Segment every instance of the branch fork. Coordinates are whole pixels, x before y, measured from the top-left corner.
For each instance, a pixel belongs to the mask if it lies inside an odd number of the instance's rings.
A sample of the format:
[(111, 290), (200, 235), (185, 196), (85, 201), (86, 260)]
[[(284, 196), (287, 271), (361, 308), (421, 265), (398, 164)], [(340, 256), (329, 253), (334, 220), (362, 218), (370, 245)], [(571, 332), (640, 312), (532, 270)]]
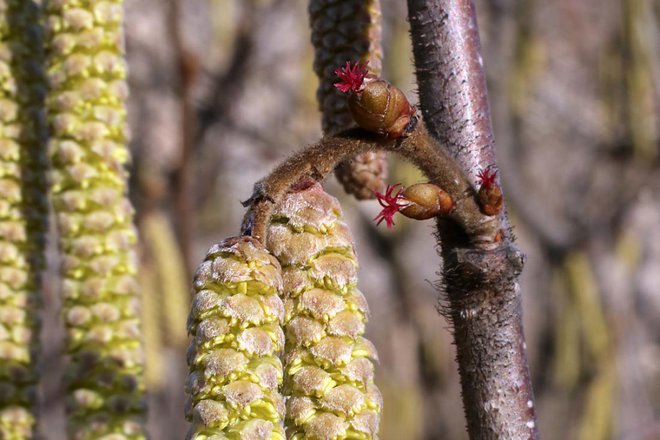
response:
[(442, 217), (451, 220), (468, 239), (468, 242), (483, 249), (495, 249), (500, 241), (502, 226), (497, 216), (484, 214), (478, 199), (478, 190), (473, 187), (458, 163), (440, 147), (427, 131), (423, 121), (419, 121), (404, 138), (391, 139), (357, 128), (346, 130), (335, 135), (323, 137), (320, 141), (292, 155), (268, 176), (255, 184), (252, 195), (242, 204), (249, 208), (244, 218), (242, 232), (265, 242), (268, 224), (274, 208), (292, 186), (302, 179), (324, 180), (340, 162), (361, 153), (376, 150), (381, 150), (396, 153), (411, 161), (421, 169), (432, 184), (436, 185), (449, 195), (453, 203), (453, 210)]

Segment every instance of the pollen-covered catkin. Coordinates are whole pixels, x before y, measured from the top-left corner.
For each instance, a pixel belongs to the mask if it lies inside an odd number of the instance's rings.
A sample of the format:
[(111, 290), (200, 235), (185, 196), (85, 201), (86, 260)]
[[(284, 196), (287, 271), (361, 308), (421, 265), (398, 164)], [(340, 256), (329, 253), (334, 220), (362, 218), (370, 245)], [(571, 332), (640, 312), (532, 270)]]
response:
[(367, 301), (357, 287), (357, 265), (352, 236), (342, 218), (341, 209), (336, 199), (327, 194), (318, 183), (301, 186), (288, 194), (275, 210), (267, 239), (269, 249), (281, 262), (284, 284), (285, 312), (284, 392), (287, 397), (286, 421), (289, 438), (293, 440), (312, 439), (321, 440), (376, 439), (382, 401), (381, 396), (373, 381), (374, 372), (375, 348), (363, 335), (368, 313)]
[(197, 270), (193, 286), (195, 294), (188, 322), (188, 330), (193, 338), (187, 354), (190, 371), (186, 384), (186, 391), (189, 397), (186, 406), (186, 416), (192, 423), (186, 439), (191, 440), (285, 440), (282, 422), (284, 414), (284, 401), (278, 390), (283, 378), (282, 364), (277, 354), (283, 349), (284, 337), (281, 325), (285, 309), (280, 296), (282, 285), (281, 268), (276, 259), (256, 240), (250, 237), (234, 237), (226, 240), (212, 247), (208, 252), (205, 260)]
[(39, 25), (40, 11), (36, 2), (25, 0), (6, 0), (0, 3), (0, 439), (11, 440), (30, 439), (34, 437), (36, 419), (35, 412), (38, 374), (37, 369), (39, 321), (38, 314), (41, 301), (41, 271), (45, 264), (44, 249), (46, 240), (48, 212), (46, 175), (47, 169), (46, 138), (43, 102), (46, 86), (41, 65), (43, 60), (42, 33)]
[(47, 75), (50, 89), (47, 99), (48, 122), (51, 129), (50, 153), (52, 166), (52, 195), (59, 233), (59, 246), (63, 261), (61, 269), (64, 318), (67, 332), (66, 351), (70, 359), (65, 371), (69, 439), (78, 440), (109, 438), (118, 440), (146, 438), (144, 419), (145, 406), (137, 281), (136, 230), (133, 223), (133, 209), (127, 197), (127, 174), (125, 167), (130, 158), (127, 143), (125, 102), (127, 98), (126, 68), (123, 53), (123, 2), (119, 0), (50, 0), (43, 3), (46, 20)]
[[(311, 0), (309, 9), (312, 40), (315, 50), (314, 69), (320, 80), (317, 97), (322, 114), (322, 126), (325, 133), (332, 133), (348, 128), (354, 124), (345, 96), (333, 86), (337, 79), (334, 73), (335, 69), (349, 61), (367, 61), (370, 72), (377, 75), (381, 73), (382, 50), (381, 45), (381, 12), (379, 0)], [(365, 152), (350, 160), (342, 162), (336, 169), (336, 176), (347, 192), (359, 199), (373, 199), (375, 191), (381, 191), (385, 188), (388, 170), (386, 154), (382, 152)]]

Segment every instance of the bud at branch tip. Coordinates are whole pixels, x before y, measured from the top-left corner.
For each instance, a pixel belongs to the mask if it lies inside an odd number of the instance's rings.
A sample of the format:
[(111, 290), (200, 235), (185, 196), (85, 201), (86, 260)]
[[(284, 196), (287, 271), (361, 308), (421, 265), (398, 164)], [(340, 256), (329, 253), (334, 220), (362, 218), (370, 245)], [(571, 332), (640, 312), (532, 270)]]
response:
[(361, 64), (357, 61), (354, 65), (348, 60), (345, 66), (335, 70), (335, 74), (342, 80), (333, 85), (343, 93), (348, 93), (347, 100), (350, 113), (357, 125), (368, 131), (380, 134), (392, 139), (404, 136), (414, 127), (417, 120), (415, 116), (416, 108), (410, 104), (405, 95), (401, 90), (387, 81), (373, 74), (368, 74), (367, 63)]

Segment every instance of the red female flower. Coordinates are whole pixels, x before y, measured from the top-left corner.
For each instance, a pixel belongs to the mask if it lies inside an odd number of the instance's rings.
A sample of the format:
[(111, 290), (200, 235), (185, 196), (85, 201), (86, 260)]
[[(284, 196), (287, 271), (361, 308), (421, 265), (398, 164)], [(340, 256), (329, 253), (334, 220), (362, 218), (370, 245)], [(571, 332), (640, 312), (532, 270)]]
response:
[(351, 62), (347, 61), (345, 67), (336, 69), (334, 73), (341, 78), (342, 81), (335, 83), (334, 86), (343, 93), (351, 92), (356, 93), (361, 92), (364, 86), (364, 80), (368, 73), (367, 66), (368, 61), (363, 64), (356, 62), (354, 66), (351, 66)]
[(492, 165), (490, 165), (485, 168), (479, 171), (477, 175), (478, 181), (481, 187), (489, 188), (496, 183), (497, 170), (493, 170)]
[(477, 197), (481, 208), (482, 213), (490, 216), (499, 214), (503, 206), (503, 197), (502, 190), (496, 182), (497, 171), (492, 166), (488, 166), (480, 171), (477, 176), (480, 187), (477, 193)]
[[(384, 219), (388, 228), (391, 228), (395, 224), (392, 216), (410, 204), (409, 200), (402, 194), (404, 190), (401, 184), (397, 184), (393, 185), (388, 185), (384, 195), (376, 191), (375, 195), (378, 201), (383, 208), (379, 214), (373, 219), (379, 225)], [(402, 187), (393, 196), (392, 192), (398, 187)]]

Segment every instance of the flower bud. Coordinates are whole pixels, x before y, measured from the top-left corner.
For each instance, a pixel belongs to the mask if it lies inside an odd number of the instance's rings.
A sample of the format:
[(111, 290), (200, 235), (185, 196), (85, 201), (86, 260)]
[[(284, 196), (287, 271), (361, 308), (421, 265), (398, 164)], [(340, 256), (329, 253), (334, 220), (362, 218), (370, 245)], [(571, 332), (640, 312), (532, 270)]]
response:
[(335, 83), (335, 87), (343, 93), (348, 93), (348, 107), (353, 118), (360, 127), (366, 130), (385, 135), (390, 138), (397, 138), (402, 136), (410, 123), (416, 111), (415, 107), (411, 106), (403, 92), (395, 86), (373, 74), (368, 74), (366, 66), (356, 63), (353, 67), (348, 61), (346, 66), (335, 71), (336, 75), (340, 77), (342, 81)]
[(429, 183), (417, 183), (403, 190), (401, 184), (389, 185), (384, 193), (376, 193), (376, 198), (383, 209), (379, 213), (373, 220), (379, 225), (381, 222), (385, 221), (388, 228), (394, 226), (393, 216), (398, 212), (410, 218), (418, 220), (425, 220), (440, 215), (446, 215), (450, 213), (453, 208), (453, 201), (450, 195), (436, 185)]
[(478, 199), (483, 213), (491, 216), (499, 214), (503, 205), (503, 197), (501, 189), (498, 185), (492, 185), (490, 186), (482, 186), (478, 192)]
[(399, 88), (380, 78), (366, 77), (364, 89), (359, 93), (349, 95), (348, 104), (351, 114), (358, 125), (366, 130), (386, 135), (390, 138), (397, 138), (402, 136), (411, 119), (415, 113), (415, 108), (410, 105), (405, 95)]
[(440, 215), (446, 215), (450, 213), (453, 208), (453, 201), (450, 195), (436, 185), (429, 183), (419, 183), (407, 187), (402, 194), (410, 203), (399, 211), (407, 217), (419, 220), (425, 220)]
[(496, 181), (497, 171), (492, 169), (490, 166), (478, 172), (478, 178), (480, 185), (477, 196), (482, 212), (486, 215), (497, 215), (501, 211), (503, 204), (503, 196), (501, 188)]

